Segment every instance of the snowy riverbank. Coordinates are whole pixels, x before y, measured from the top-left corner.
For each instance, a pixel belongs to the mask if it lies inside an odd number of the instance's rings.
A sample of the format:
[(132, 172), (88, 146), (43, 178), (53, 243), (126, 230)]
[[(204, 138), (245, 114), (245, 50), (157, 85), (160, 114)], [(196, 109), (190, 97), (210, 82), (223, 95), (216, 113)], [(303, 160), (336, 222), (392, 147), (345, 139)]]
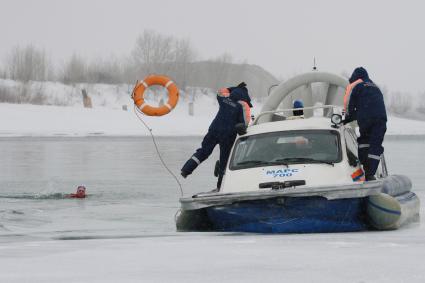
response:
[[(94, 135), (117, 136), (143, 136), (149, 134), (135, 115), (131, 107), (126, 111), (104, 107), (98, 107), (91, 109), (86, 109), (79, 106), (70, 107), (25, 105), (19, 104), (0, 104), (0, 137), (31, 136), (89, 136)], [(143, 117), (153, 130), (153, 134), (161, 136), (183, 136), (204, 135), (217, 110), (218, 106), (214, 98), (207, 96), (202, 96), (195, 102), (195, 116), (188, 116), (188, 105), (187, 101), (182, 101), (177, 105), (176, 109), (166, 116), (158, 117)], [(387, 135), (425, 135), (425, 121), (421, 121), (389, 117)], [(254, 111), (260, 109), (261, 105), (255, 105)]]

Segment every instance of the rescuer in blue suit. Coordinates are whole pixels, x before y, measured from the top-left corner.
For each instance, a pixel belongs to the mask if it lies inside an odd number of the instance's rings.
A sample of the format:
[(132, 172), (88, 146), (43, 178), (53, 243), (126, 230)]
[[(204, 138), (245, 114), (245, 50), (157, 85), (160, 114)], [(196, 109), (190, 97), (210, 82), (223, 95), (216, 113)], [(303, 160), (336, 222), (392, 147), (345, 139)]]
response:
[(235, 87), (224, 88), (219, 90), (217, 94), (217, 98), (219, 105), (219, 110), (211, 124), (206, 135), (203, 140), (201, 146), (184, 165), (181, 170), (181, 175), (185, 178), (193, 172), (197, 167), (201, 163), (208, 158), (217, 144), (220, 146), (220, 156), (217, 189), (220, 188), (228, 158), (237, 133), (236, 125), (242, 123), (247, 127), (251, 118), (250, 109), (252, 105), (245, 82), (244, 82)]
[(380, 90), (376, 85), (369, 77), (367, 71), (362, 67), (358, 67), (354, 71), (349, 80), (344, 99), (344, 104), (346, 111), (345, 123), (357, 120), (359, 127), (360, 135), (357, 140), (358, 142), (358, 157), (363, 166), (365, 173), (366, 181), (375, 180), (374, 176), (377, 170), (381, 156), (385, 150), (382, 145), (386, 129), (387, 116), (383, 96)]

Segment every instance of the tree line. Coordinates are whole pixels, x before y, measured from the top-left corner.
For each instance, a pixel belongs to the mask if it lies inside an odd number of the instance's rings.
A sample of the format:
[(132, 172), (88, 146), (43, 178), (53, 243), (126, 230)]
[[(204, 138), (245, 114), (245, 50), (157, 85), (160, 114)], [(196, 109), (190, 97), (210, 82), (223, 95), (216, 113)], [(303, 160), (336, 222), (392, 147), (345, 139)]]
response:
[[(129, 55), (124, 58), (101, 59), (90, 61), (78, 54), (74, 54), (60, 66), (55, 66), (44, 49), (30, 45), (22, 47), (18, 46), (13, 48), (3, 62), (3, 67), (0, 66), (0, 77), (24, 82), (33, 81), (59, 81), (66, 84), (85, 83), (104, 83), (108, 84), (133, 83), (151, 73), (166, 74), (174, 79), (183, 90), (186, 86), (199, 85), (195, 80), (200, 80), (197, 66), (193, 65), (199, 58), (189, 39), (183, 39), (161, 34), (151, 30), (146, 30), (136, 38), (134, 46)], [(206, 61), (211, 63), (216, 68), (206, 69), (204, 75), (217, 86), (225, 82), (225, 75), (234, 59), (229, 55), (225, 54)]]
[[(74, 54), (62, 64), (58, 66), (53, 63), (44, 49), (29, 45), (23, 47), (17, 46), (13, 48), (0, 66), (0, 78), (10, 79), (23, 82), (36, 81), (58, 81), (66, 84), (89, 83), (122, 84), (132, 84), (150, 74), (155, 73), (168, 75), (178, 84), (181, 89), (185, 90), (187, 86), (204, 87), (215, 89), (243, 81), (247, 81), (252, 97), (265, 97), (271, 85), (278, 83), (278, 80), (269, 73), (257, 66), (244, 63), (235, 64), (231, 55), (226, 53), (208, 60), (200, 60), (197, 52), (192, 45), (189, 39), (175, 37), (158, 33), (151, 30), (144, 30), (136, 39), (133, 47), (128, 56), (120, 59), (116, 58), (100, 59), (90, 61), (78, 54)], [(383, 88), (388, 111), (401, 115), (412, 109), (425, 114), (425, 102), (407, 93), (397, 92), (390, 92)]]

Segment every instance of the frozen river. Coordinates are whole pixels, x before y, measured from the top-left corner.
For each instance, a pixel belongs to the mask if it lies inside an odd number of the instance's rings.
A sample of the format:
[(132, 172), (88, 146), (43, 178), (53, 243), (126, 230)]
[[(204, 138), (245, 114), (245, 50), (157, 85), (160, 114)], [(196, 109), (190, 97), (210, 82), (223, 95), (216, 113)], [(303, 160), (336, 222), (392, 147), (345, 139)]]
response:
[[(397, 231), (325, 234), (287, 235), (266, 235), (223, 233), (179, 233), (175, 231), (174, 216), (178, 208), (179, 187), (161, 166), (150, 139), (117, 137), (59, 138), (0, 138), (0, 282), (177, 282), (264, 281), (283, 282), (425, 282), (425, 226), (414, 224)], [(425, 172), (422, 167), (425, 154), (425, 136), (405, 137), (388, 137), (385, 144), (387, 164), (391, 173), (408, 175), (412, 179), (415, 191), (421, 199), (425, 200)], [(171, 169), (178, 174), (181, 166), (199, 145), (201, 137), (170, 137), (157, 139), (164, 158)], [(215, 184), (212, 169), (216, 158), (211, 158), (183, 183), (185, 195), (213, 189)], [(89, 196), (82, 200), (65, 198), (80, 184), (86, 185)]]

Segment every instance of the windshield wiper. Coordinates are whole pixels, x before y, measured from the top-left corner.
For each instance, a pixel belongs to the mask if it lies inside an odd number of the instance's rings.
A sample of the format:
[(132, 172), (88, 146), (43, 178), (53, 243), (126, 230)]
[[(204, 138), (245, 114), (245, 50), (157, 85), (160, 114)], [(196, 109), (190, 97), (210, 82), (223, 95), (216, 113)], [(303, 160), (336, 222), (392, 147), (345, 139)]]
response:
[(238, 165), (257, 165), (266, 164), (269, 162), (258, 160), (249, 160), (247, 161), (243, 161), (236, 164)]
[(287, 168), (288, 166), (289, 165), (285, 162), (281, 160), (272, 161), (268, 161), (252, 160), (247, 160), (249, 161), (245, 161), (237, 163), (236, 165), (285, 165)]
[(275, 162), (280, 162), (278, 161), (287, 162), (299, 162), (316, 163), (322, 163), (334, 166), (334, 163), (329, 161), (321, 160), (311, 158), (307, 158), (298, 157), (294, 158), (284, 158), (275, 160)]

